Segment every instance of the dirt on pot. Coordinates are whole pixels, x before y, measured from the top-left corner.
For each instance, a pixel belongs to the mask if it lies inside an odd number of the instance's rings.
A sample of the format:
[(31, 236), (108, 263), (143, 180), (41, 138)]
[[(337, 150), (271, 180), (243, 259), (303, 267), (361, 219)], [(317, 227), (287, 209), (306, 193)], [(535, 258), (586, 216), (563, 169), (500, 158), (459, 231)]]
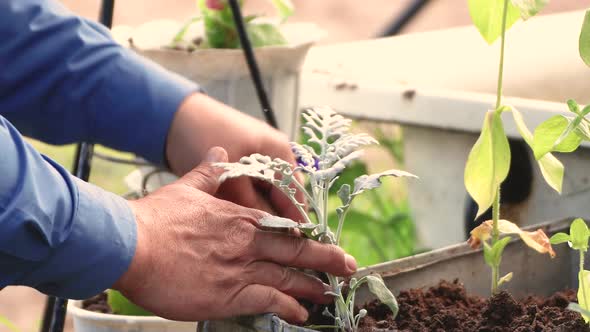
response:
[(88, 299), (82, 301), (82, 307), (83, 309), (95, 312), (113, 314), (112, 310), (108, 304), (107, 299), (107, 293), (103, 292), (104, 293), (99, 294)]
[(576, 300), (576, 293), (572, 290), (560, 291), (547, 298), (531, 296), (516, 301), (508, 292), (501, 292), (489, 299), (477, 296), (468, 296), (463, 285), (456, 280), (452, 282), (442, 281), (436, 286), (426, 289), (412, 289), (401, 292), (397, 298), (400, 306), (399, 313), (395, 321), (391, 319), (391, 312), (387, 307), (376, 301), (370, 303), (365, 307), (370, 314), (362, 320), (360, 331), (470, 331), (493, 332), (516, 331), (520, 332), (537, 331), (590, 331), (580, 314), (566, 309), (568, 303)]

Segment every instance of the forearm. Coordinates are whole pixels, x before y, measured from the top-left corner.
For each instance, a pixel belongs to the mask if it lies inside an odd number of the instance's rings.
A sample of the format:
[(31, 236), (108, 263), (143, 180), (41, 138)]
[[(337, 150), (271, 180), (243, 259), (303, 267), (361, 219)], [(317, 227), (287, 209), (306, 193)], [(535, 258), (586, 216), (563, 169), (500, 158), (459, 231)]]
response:
[(0, 288), (9, 285), (24, 285), (33, 287), (48, 294), (71, 298), (81, 298), (93, 295), (112, 285), (127, 269), (134, 254), (136, 242), (136, 230), (135, 219), (126, 201), (114, 195), (76, 179), (60, 166), (35, 151), (6, 120), (0, 117), (0, 212)]
[(85, 141), (103, 144), (117, 149), (134, 152), (154, 162), (162, 163), (164, 159), (164, 145), (172, 118), (183, 100), (190, 94), (198, 90), (197, 85), (142, 58), (114, 42), (107, 30), (94, 22), (77, 17), (54, 0), (6, 0), (0, 2), (0, 35), (5, 42), (0, 44), (0, 113), (12, 122), (24, 134), (55, 144)]

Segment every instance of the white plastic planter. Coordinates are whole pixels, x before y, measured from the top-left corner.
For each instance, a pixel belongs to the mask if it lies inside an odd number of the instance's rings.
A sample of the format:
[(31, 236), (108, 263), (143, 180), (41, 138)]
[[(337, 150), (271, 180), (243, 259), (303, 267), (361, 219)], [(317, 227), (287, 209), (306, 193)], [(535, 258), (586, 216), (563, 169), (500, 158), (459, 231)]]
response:
[[(263, 114), (249, 72), (242, 49), (200, 49), (192, 52), (167, 49), (163, 47), (169, 45), (182, 24), (169, 20), (150, 21), (135, 28), (120, 26), (113, 28), (113, 35), (123, 45), (128, 46), (131, 37), (133, 46), (138, 53), (170, 70), (180, 74), (200, 84), (207, 94), (231, 106), (255, 117), (263, 119)], [(280, 129), (291, 137), (294, 137), (298, 121), (299, 74), (308, 50), (325, 33), (314, 24), (308, 23), (283, 24), (280, 29), (288, 42), (289, 46), (273, 46), (258, 48), (254, 50), (266, 89)], [(201, 24), (197, 23), (187, 33), (187, 39), (203, 34), (199, 30)]]
[(72, 301), (68, 307), (68, 313), (73, 318), (74, 328), (75, 332), (195, 332), (197, 323), (195, 322), (180, 322), (167, 320), (159, 317), (149, 316), (130, 316), (107, 314), (94, 312), (82, 309), (80, 301)]
[[(127, 26), (116, 26), (112, 32), (116, 40), (123, 45), (130, 46), (130, 38), (136, 52), (170, 70), (198, 83), (207, 94), (220, 101), (254, 117), (265, 120), (249, 71), (242, 49), (203, 49), (192, 52), (166, 49), (182, 25), (178, 22), (170, 20), (155, 20), (134, 28)], [(298, 104), (300, 87), (300, 71), (310, 47), (326, 33), (311, 23), (282, 24), (281, 30), (288, 42), (289, 46), (274, 46), (258, 48), (254, 50), (265, 88), (270, 101), (280, 130), (292, 139), (296, 136), (299, 120)], [(143, 177), (153, 171), (154, 167), (141, 167), (125, 179), (132, 191), (141, 192), (141, 183)], [(161, 173), (151, 178), (147, 186), (148, 192), (152, 191), (175, 180), (175, 176), (170, 173)], [(185, 37), (203, 35), (201, 24), (195, 23), (188, 31)]]

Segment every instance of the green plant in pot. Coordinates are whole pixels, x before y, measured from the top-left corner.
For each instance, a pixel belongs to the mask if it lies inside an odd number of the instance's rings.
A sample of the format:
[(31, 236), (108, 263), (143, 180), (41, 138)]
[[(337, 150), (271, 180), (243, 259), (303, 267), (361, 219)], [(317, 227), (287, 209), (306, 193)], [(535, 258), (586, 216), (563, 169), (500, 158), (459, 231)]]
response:
[[(497, 293), (501, 285), (512, 278), (512, 272), (500, 277), (500, 265), (503, 251), (511, 239), (507, 236), (502, 238), (501, 235), (519, 235), (528, 246), (541, 253), (547, 253), (554, 256), (548, 237), (541, 229), (534, 232), (525, 232), (512, 222), (500, 219), (500, 185), (506, 179), (510, 166), (510, 150), (502, 119), (503, 113), (510, 112), (521, 136), (534, 151), (537, 145), (534, 136), (527, 127), (520, 112), (513, 107), (502, 103), (502, 84), (503, 84), (506, 31), (521, 18), (525, 20), (535, 15), (547, 4), (548, 0), (469, 0), (470, 13), (474, 23), (485, 40), (490, 44), (500, 38), (500, 49), (496, 101), (494, 108), (486, 114), (480, 136), (470, 152), (465, 169), (465, 185), (469, 193), (479, 206), (478, 217), (491, 207), (492, 211), (492, 219), (473, 229), (469, 243), (476, 248), (483, 245), (485, 263), (490, 266), (492, 275), (491, 294)], [(549, 152), (537, 158), (542, 175), (551, 187), (560, 193), (562, 188), (564, 169), (563, 164)]]
[[(113, 34), (120, 43), (131, 48), (139, 54), (157, 63), (163, 67), (197, 83), (209, 96), (252, 116), (263, 119), (263, 114), (252, 83), (249, 69), (240, 42), (232, 11), (228, 0), (197, 0), (198, 15), (185, 22), (180, 20), (160, 19), (148, 21), (135, 27), (125, 26), (117, 26), (113, 28)], [(268, 0), (275, 10), (267, 16), (259, 15), (248, 12), (244, 13), (243, 20), (246, 32), (253, 47), (258, 66), (280, 129), (288, 135), (294, 138), (297, 119), (299, 84), (299, 75), (307, 53), (311, 46), (324, 35), (324, 31), (311, 22), (287, 23), (287, 19), (294, 13), (294, 8), (290, 0)], [(241, 0), (237, 3), (241, 8), (247, 1)]]
[[(183, 25), (172, 41), (171, 47), (176, 48), (183, 48), (190, 51), (200, 48), (240, 48), (240, 43), (231, 8), (227, 0), (198, 0), (197, 2), (201, 15), (192, 18)], [(280, 45), (286, 45), (287, 41), (279, 29), (278, 24), (269, 22), (259, 21), (259, 15), (249, 15), (244, 18), (246, 30), (253, 47), (275, 46)], [(279, 24), (285, 21), (288, 17), (292, 15), (294, 8), (290, 0), (269, 0), (276, 9), (280, 20)], [(187, 32), (192, 25), (203, 22), (204, 30), (204, 36), (192, 39), (186, 38)], [(243, 6), (244, 0), (240, 0), (238, 5)]]
[[(304, 114), (303, 130), (308, 137), (308, 146), (292, 142), (292, 149), (297, 158), (298, 163), (296, 167), (285, 161), (258, 154), (243, 157), (238, 163), (220, 163), (216, 165), (225, 169), (220, 180), (244, 176), (247, 176), (273, 184), (283, 192), (299, 210), (303, 219), (301, 223), (286, 219), (269, 215), (259, 221), (261, 226), (271, 229), (297, 229), (311, 239), (330, 244), (339, 244), (346, 216), (354, 199), (363, 192), (379, 187), (383, 177), (416, 177), (409, 173), (397, 170), (390, 170), (371, 175), (363, 175), (355, 179), (353, 185), (343, 184), (337, 191), (342, 205), (336, 209), (338, 222), (335, 230), (330, 229), (328, 222), (328, 197), (330, 189), (337, 181), (339, 175), (352, 162), (361, 156), (361, 151), (356, 150), (362, 146), (377, 143), (373, 138), (365, 134), (352, 134), (349, 130), (351, 122), (327, 107), (308, 109)], [(391, 310), (393, 316), (397, 315), (398, 305), (394, 296), (378, 275), (369, 275), (358, 279), (353, 278), (347, 282), (335, 276), (326, 274), (331, 289), (326, 293), (334, 297), (334, 311), (325, 310), (323, 314), (333, 319), (334, 325), (308, 326), (312, 328), (334, 328), (340, 331), (356, 331), (362, 318), (367, 314), (366, 310), (355, 311), (355, 292), (365, 283), (371, 292)], [(309, 190), (297, 180), (296, 173), (302, 173), (308, 177), (310, 185)], [(312, 214), (307, 211), (304, 202), (300, 202), (294, 197), (297, 191), (303, 192)]]

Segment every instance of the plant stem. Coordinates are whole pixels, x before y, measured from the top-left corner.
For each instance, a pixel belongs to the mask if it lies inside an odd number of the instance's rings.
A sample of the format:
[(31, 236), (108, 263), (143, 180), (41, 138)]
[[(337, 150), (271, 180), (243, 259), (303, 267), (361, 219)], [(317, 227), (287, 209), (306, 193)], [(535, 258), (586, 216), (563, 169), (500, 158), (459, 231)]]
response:
[(500, 217), (500, 186), (497, 186), (495, 196), (492, 208), (492, 221), (493, 225), (492, 236), (492, 245), (494, 245), (499, 239), (499, 235), (500, 235), (498, 226)]
[[(349, 207), (348, 207), (344, 209), (338, 219), (338, 225), (335, 237), (336, 241), (336, 245), (339, 245), (340, 241), (341, 234), (343, 226), (344, 221), (349, 208)], [(350, 206), (351, 201), (350, 203), (349, 201), (349, 206)]]
[[(508, 8), (508, 0), (504, 0), (503, 12), (501, 30), (501, 34), (500, 59), (499, 63), (497, 87), (496, 110), (500, 108), (502, 100), (503, 73), (504, 65), (505, 43), (506, 27)], [(493, 226), (491, 243), (492, 249), (499, 239), (499, 231), (498, 226), (500, 214), (500, 183), (496, 189), (494, 201), (492, 207), (492, 222)], [(498, 291), (499, 275), (499, 264), (492, 267), (492, 294), (494, 294)]]
[(505, 50), (505, 43), (506, 27), (508, 8), (508, 0), (504, 0), (503, 15), (502, 19), (501, 34), (500, 58), (498, 75), (497, 90), (496, 109), (498, 109), (501, 105), (502, 92), (503, 78), (504, 56)]
[[(583, 250), (579, 250), (580, 254), (580, 260), (579, 271), (580, 269), (579, 278), (579, 286), (582, 290), (582, 295), (584, 299), (584, 309), (588, 309), (587, 307), (589, 303), (588, 298), (586, 292), (585, 280), (584, 269), (584, 265), (585, 253)], [(579, 298), (577, 302), (580, 302)]]
[(499, 267), (498, 265), (494, 265), (493, 267), (492, 265), (492, 280), (491, 291), (492, 295), (497, 293), (498, 289), (499, 277)]
[(296, 180), (295, 179), (292, 183), (294, 184), (296, 188), (300, 190), (303, 193), (307, 200), (307, 203), (311, 205), (311, 206), (314, 210), (317, 216), (318, 215), (319, 217), (319, 208), (315, 203), (315, 201), (312, 195), (308, 193), (304, 186)]

